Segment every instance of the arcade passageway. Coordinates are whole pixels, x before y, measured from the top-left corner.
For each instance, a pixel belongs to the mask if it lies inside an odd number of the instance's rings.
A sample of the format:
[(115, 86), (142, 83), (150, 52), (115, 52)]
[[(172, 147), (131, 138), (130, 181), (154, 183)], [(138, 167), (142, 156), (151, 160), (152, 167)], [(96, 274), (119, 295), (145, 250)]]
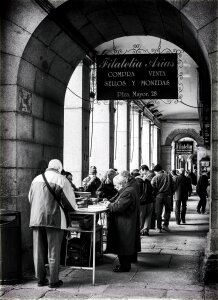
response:
[[(99, 178), (110, 168), (125, 169), (130, 171), (146, 163), (151, 169), (154, 164), (161, 163), (165, 172), (182, 167), (197, 172), (197, 177), (204, 170), (210, 173), (209, 214), (204, 216), (190, 215), (193, 225), (186, 225), (184, 233), (175, 227), (176, 236), (172, 243), (167, 235), (146, 239), (145, 255), (140, 255), (146, 264), (148, 250), (162, 259), (163, 265), (158, 274), (163, 276), (165, 266), (172, 266), (172, 272), (183, 263), (183, 251), (189, 248), (187, 262), (194, 263), (203, 256), (203, 278), (206, 283), (215, 283), (218, 279), (218, 133), (217, 26), (217, 0), (186, 0), (2, 0), (1, 5), (1, 73), (0, 130), (1, 145), (0, 158), (0, 194), (1, 208), (8, 210), (15, 210), (21, 213), (23, 272), (33, 268), (32, 251), (32, 234), (29, 228), (30, 206), (28, 200), (28, 191), (33, 178), (45, 169), (49, 160), (56, 158), (62, 161), (66, 170), (72, 172), (77, 186), (81, 186), (82, 179), (86, 176), (91, 165), (97, 165)], [(147, 66), (156, 66), (156, 61), (163, 60), (158, 66), (166, 69), (148, 70), (142, 74), (151, 77), (140, 78), (140, 90), (116, 90), (123, 86), (127, 88), (127, 80), (131, 79), (131, 87), (135, 85), (136, 71), (131, 69), (127, 72), (122, 70), (108, 72), (110, 79), (103, 81), (103, 89), (98, 90), (98, 84), (102, 81), (104, 73), (96, 73), (96, 65), (108, 55), (114, 59), (113, 65), (120, 60), (121, 55), (126, 55), (122, 65), (131, 67), (127, 57), (134, 57), (132, 62), (141, 61)], [(130, 282), (141, 276), (140, 262)], [(196, 240), (204, 242), (195, 250), (192, 246), (196, 235)], [(114, 258), (107, 257), (104, 266), (108, 266), (107, 259), (111, 262)], [(173, 263), (178, 250), (178, 262)], [(202, 296), (202, 285), (197, 292)], [(205, 221), (209, 225), (196, 225)], [(161, 240), (165, 250), (161, 250)], [(176, 241), (176, 247), (170, 246)], [(171, 88), (166, 91), (163, 86)], [(9, 295), (15, 292), (10, 289)], [(150, 85), (156, 86), (154, 91)], [(147, 248), (148, 240), (151, 248)], [(147, 277), (146, 270), (143, 276)]]

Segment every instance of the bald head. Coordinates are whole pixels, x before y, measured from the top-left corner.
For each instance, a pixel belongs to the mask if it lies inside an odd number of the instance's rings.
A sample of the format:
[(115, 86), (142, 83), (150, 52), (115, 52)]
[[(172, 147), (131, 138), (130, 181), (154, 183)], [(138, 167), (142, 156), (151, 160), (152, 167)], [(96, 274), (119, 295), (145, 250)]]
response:
[(63, 168), (61, 161), (57, 159), (54, 159), (50, 160), (50, 161), (48, 165), (48, 168), (50, 168), (54, 169), (59, 172), (61, 173), (61, 172)]

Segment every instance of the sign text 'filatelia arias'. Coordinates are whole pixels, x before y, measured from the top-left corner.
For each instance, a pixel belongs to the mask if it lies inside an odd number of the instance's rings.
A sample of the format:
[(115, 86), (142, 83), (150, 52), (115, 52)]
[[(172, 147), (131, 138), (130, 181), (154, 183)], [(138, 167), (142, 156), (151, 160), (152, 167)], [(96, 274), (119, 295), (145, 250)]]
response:
[(169, 54), (145, 54), (135, 55), (131, 54), (127, 55), (101, 55), (97, 56), (97, 100), (116, 100), (149, 99), (178, 99), (178, 82), (177, 59), (177, 53), (171, 53)]

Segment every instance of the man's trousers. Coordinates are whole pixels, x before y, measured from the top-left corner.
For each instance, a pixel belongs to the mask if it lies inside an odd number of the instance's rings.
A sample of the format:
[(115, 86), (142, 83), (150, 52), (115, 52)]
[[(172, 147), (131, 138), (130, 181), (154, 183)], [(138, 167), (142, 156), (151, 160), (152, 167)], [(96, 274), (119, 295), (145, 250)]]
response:
[(167, 196), (162, 198), (156, 197), (156, 210), (157, 224), (157, 228), (160, 229), (162, 228), (162, 218), (163, 206), (164, 208), (164, 226), (168, 226), (171, 214), (171, 196)]
[(61, 245), (63, 237), (64, 231), (60, 229), (56, 228), (48, 227), (33, 227), (33, 255), (35, 271), (35, 275), (38, 280), (41, 281), (45, 280), (46, 276), (46, 270), (45, 265), (48, 259), (50, 275), (50, 284), (55, 283), (59, 281), (59, 275), (60, 255)]

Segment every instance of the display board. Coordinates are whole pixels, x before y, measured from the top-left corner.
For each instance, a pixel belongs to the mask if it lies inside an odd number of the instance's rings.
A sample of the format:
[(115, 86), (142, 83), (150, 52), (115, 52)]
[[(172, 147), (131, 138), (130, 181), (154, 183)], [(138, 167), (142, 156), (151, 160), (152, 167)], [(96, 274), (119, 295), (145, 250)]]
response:
[(180, 142), (176, 142), (175, 145), (175, 151), (176, 155), (191, 154), (193, 153), (193, 142), (191, 141), (182, 141)]
[(178, 99), (178, 80), (177, 53), (170, 53), (168, 54), (153, 54), (105, 55), (100, 55), (96, 57), (97, 67), (97, 100), (118, 100), (151, 99)]

